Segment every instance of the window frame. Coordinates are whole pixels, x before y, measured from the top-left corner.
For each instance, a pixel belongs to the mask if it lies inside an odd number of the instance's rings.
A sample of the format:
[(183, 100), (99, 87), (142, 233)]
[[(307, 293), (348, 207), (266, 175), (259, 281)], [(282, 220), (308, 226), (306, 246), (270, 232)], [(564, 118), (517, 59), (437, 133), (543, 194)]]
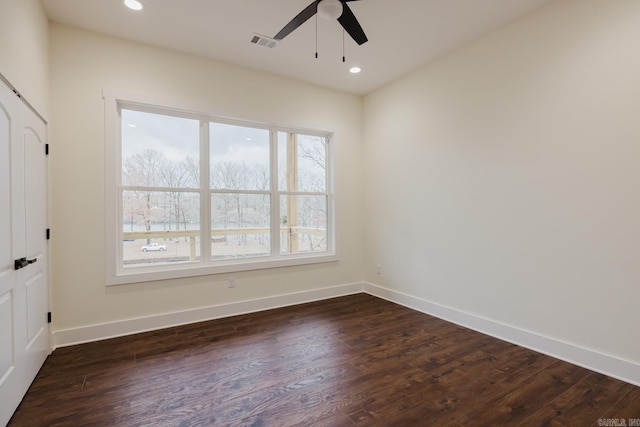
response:
[[(158, 102), (131, 101), (129, 97), (120, 97), (107, 92), (102, 92), (105, 103), (105, 202), (106, 286), (220, 274), (339, 261), (336, 238), (335, 190), (333, 168), (333, 148), (334, 134), (330, 132), (275, 125), (228, 118), (197, 112), (182, 108), (167, 107)], [(152, 191), (194, 191), (200, 194), (200, 260), (195, 262), (130, 267), (124, 268), (122, 242), (123, 237), (122, 196), (124, 189), (122, 182), (122, 109), (193, 119), (199, 121), (200, 164), (200, 188), (193, 189), (154, 187)], [(211, 227), (202, 224), (211, 224), (211, 197), (215, 190), (210, 185), (209, 131), (211, 122), (269, 130), (270, 137), (270, 188), (268, 192), (271, 202), (270, 230), (271, 254), (264, 256), (216, 260), (211, 259)], [(280, 197), (289, 193), (278, 188), (278, 131), (325, 138), (326, 160), (326, 188), (324, 193), (312, 193), (327, 195), (327, 250), (318, 253), (304, 252), (293, 254), (280, 254)]]

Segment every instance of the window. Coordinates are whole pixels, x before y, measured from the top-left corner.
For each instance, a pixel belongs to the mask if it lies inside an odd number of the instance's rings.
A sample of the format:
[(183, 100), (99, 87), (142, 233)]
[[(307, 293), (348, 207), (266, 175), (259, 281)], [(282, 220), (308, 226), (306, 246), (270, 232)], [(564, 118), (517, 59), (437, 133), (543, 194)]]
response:
[(306, 131), (229, 120), (138, 104), (112, 100), (115, 112), (114, 144), (107, 158), (108, 170), (115, 172), (114, 185), (107, 185), (109, 259), (108, 284), (115, 284), (320, 262), (335, 261), (335, 250), (330, 165), (330, 134), (326, 132)]
[(229, 259), (270, 255), (272, 246), (271, 237), (271, 191), (270, 130), (212, 122), (209, 127), (211, 206), (211, 224), (212, 236), (211, 253), (213, 259)]
[(321, 137), (282, 132), (278, 132), (278, 181), (280, 210), (282, 229), (280, 241), (281, 253), (301, 253), (328, 250), (327, 243), (328, 200), (327, 195), (327, 155), (325, 139)]

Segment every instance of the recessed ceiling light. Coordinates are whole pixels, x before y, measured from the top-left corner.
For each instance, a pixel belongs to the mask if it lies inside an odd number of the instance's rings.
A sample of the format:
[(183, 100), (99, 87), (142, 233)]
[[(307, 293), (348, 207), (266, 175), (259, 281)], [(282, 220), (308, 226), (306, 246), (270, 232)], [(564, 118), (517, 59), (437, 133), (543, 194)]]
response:
[(355, 66), (349, 69), (350, 73), (355, 74), (360, 73), (362, 71), (360, 67)]
[(133, 10), (138, 11), (142, 10), (144, 8), (144, 4), (139, 0), (124, 0), (124, 5)]

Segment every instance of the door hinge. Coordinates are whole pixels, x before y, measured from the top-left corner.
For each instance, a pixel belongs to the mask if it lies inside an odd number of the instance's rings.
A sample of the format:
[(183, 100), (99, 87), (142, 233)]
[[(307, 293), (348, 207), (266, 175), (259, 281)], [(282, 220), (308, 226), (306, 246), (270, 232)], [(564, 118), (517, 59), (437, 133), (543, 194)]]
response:
[(46, 229), (46, 240), (50, 240), (51, 232), (50, 234), (50, 229), (48, 229), (50, 228)]
[(49, 155), (49, 144), (47, 144), (49, 143), (45, 144), (45, 155)]
[(48, 323), (52, 323), (52, 314), (53, 313), (49, 312), (47, 314), (47, 321)]

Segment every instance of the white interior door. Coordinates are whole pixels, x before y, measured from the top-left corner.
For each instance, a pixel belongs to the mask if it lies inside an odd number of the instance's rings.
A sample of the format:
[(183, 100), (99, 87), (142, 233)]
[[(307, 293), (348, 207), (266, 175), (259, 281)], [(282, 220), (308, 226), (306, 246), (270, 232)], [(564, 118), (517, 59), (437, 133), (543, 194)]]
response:
[(15, 123), (17, 118), (18, 98), (0, 81), (0, 243), (0, 413), (0, 425), (5, 425), (21, 398), (15, 391), (19, 389), (16, 365), (16, 339), (18, 331), (15, 322), (15, 306), (22, 304), (16, 288), (17, 278), (13, 263), (14, 246), (13, 242), (16, 238), (12, 229), (11, 192), (12, 194), (11, 142), (18, 138)]
[(48, 260), (46, 236), (47, 206), (46, 126), (4, 83), (0, 81), (0, 425), (6, 425), (49, 353), (48, 302)]

